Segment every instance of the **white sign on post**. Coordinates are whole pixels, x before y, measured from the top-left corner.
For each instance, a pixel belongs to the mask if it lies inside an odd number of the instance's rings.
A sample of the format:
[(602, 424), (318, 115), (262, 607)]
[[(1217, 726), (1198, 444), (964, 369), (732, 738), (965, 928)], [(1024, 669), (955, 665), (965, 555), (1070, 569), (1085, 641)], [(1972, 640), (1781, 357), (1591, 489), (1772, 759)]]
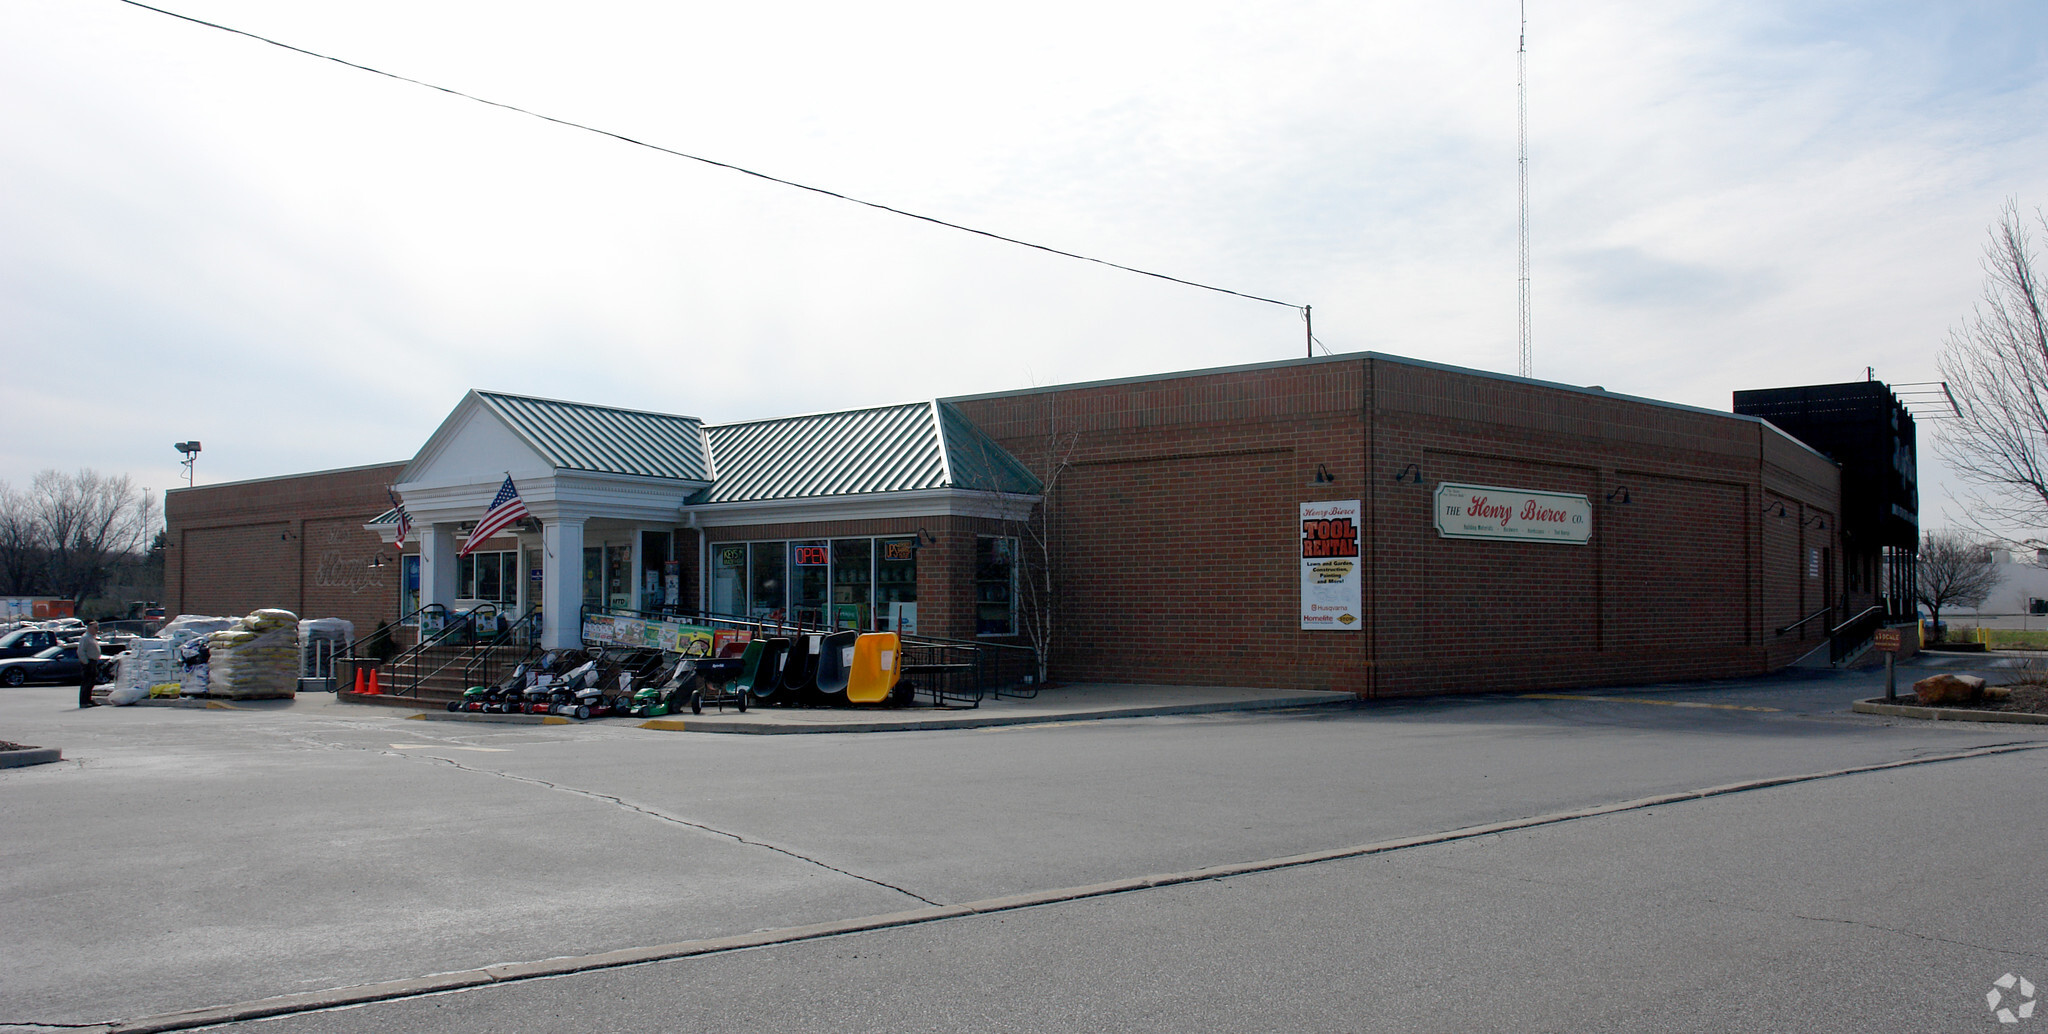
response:
[(1360, 500), (1301, 502), (1301, 629), (1362, 630), (1361, 518), (1362, 507)]
[(1449, 483), (1441, 483), (1435, 494), (1435, 525), (1442, 537), (1581, 544), (1590, 541), (1592, 507), (1587, 496)]

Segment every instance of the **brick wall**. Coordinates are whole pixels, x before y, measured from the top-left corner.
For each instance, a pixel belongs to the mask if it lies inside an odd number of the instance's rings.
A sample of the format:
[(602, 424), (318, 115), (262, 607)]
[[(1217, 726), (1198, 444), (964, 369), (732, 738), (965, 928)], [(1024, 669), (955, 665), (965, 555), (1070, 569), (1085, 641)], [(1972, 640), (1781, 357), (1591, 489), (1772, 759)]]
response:
[[(399, 567), (393, 550), (360, 526), (390, 507), (384, 491), (405, 465), (397, 463), (260, 480), (171, 490), (164, 499), (170, 547), (166, 560), (166, 603), (168, 612), (234, 616), (262, 607), (279, 607), (307, 617), (343, 617), (355, 623), (359, 634), (367, 634), (379, 619), (395, 616)], [(382, 553), (391, 562), (371, 569), (369, 559)]]
[[(1824, 629), (1773, 635), (1821, 598), (1825, 577), (1809, 577), (1808, 548), (1832, 548), (1835, 466), (1751, 420), (1382, 357), (1343, 357), (1256, 368), (953, 400), (967, 416), (1043, 475), (1062, 435), (1074, 435), (1070, 466), (1053, 498), (1068, 593), (1054, 674), (1065, 679), (1332, 688), (1376, 695), (1539, 688), (1736, 675), (1773, 669), (1824, 641)], [(1361, 632), (1299, 631), (1298, 503), (1359, 498), (1365, 506), (1365, 618)], [(1448, 481), (1585, 495), (1593, 504), (1593, 532), (1585, 545), (1443, 539), (1430, 514), (1435, 485)], [(1764, 519), (1759, 510), (1767, 501), (1784, 500), (1792, 517)]]

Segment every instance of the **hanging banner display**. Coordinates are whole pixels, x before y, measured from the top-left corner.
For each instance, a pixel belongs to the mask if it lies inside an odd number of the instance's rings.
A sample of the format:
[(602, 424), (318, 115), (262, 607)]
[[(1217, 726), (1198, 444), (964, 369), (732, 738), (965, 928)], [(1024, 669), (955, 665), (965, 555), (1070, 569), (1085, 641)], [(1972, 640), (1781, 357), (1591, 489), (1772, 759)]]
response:
[(1301, 502), (1301, 629), (1362, 630), (1361, 501)]
[(713, 630), (705, 627), (669, 622), (605, 615), (588, 615), (583, 622), (583, 641), (586, 646), (602, 645), (654, 649), (691, 656), (709, 656), (713, 640)]
[(1442, 537), (1578, 544), (1586, 544), (1590, 539), (1592, 510), (1588, 496), (1540, 492), (1496, 487), (1441, 483), (1435, 493), (1435, 525)]

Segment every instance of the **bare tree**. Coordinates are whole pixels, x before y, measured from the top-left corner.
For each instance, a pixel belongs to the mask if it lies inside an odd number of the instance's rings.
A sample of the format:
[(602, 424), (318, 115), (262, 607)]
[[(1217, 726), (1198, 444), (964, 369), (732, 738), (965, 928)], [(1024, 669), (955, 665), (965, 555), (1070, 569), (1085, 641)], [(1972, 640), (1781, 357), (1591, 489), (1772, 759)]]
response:
[(1943, 607), (1976, 607), (1983, 603), (2001, 579), (1988, 545), (1971, 541), (1958, 532), (1927, 533), (1917, 556), (1918, 580), (1915, 599), (1928, 609), (1938, 627)]
[[(2010, 199), (1992, 228), (1984, 253), (1985, 293), (1964, 325), (1951, 330), (1938, 364), (1960, 414), (1939, 434), (1939, 450), (1959, 479), (1980, 489), (1970, 501), (1979, 524), (2019, 530), (2017, 541), (2036, 546), (2048, 544), (2048, 431), (2048, 285), (2016, 199)], [(2048, 232), (2048, 216), (2036, 210), (2036, 222)]]
[(48, 469), (37, 474), (26, 501), (40, 544), (46, 552), (49, 589), (80, 604), (102, 587), (114, 562), (145, 551), (160, 524), (155, 497), (148, 489), (135, 487), (128, 476), (107, 476), (87, 468), (71, 475)]
[(28, 595), (43, 592), (48, 566), (48, 552), (43, 543), (27, 495), (0, 481), (0, 592), (9, 595)]
[(1043, 686), (1051, 671), (1051, 654), (1064, 620), (1062, 603), (1063, 577), (1061, 558), (1059, 491), (1079, 441), (1077, 432), (1060, 432), (1056, 418), (1051, 424), (1044, 446), (1044, 456), (1039, 476), (1041, 483), (1040, 501), (1029, 517), (1015, 525), (1021, 547), (1017, 580), (1019, 623), (1036, 656), (1036, 681)]

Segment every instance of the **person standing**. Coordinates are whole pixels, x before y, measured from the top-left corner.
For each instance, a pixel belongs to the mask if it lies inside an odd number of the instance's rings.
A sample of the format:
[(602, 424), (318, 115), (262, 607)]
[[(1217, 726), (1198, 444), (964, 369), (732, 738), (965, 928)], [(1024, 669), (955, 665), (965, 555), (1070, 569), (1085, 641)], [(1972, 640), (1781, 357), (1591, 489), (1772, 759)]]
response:
[(101, 651), (97, 638), (98, 622), (88, 622), (77, 646), (78, 657), (81, 665), (78, 707), (82, 709), (97, 705), (92, 698), (92, 690), (97, 681)]

